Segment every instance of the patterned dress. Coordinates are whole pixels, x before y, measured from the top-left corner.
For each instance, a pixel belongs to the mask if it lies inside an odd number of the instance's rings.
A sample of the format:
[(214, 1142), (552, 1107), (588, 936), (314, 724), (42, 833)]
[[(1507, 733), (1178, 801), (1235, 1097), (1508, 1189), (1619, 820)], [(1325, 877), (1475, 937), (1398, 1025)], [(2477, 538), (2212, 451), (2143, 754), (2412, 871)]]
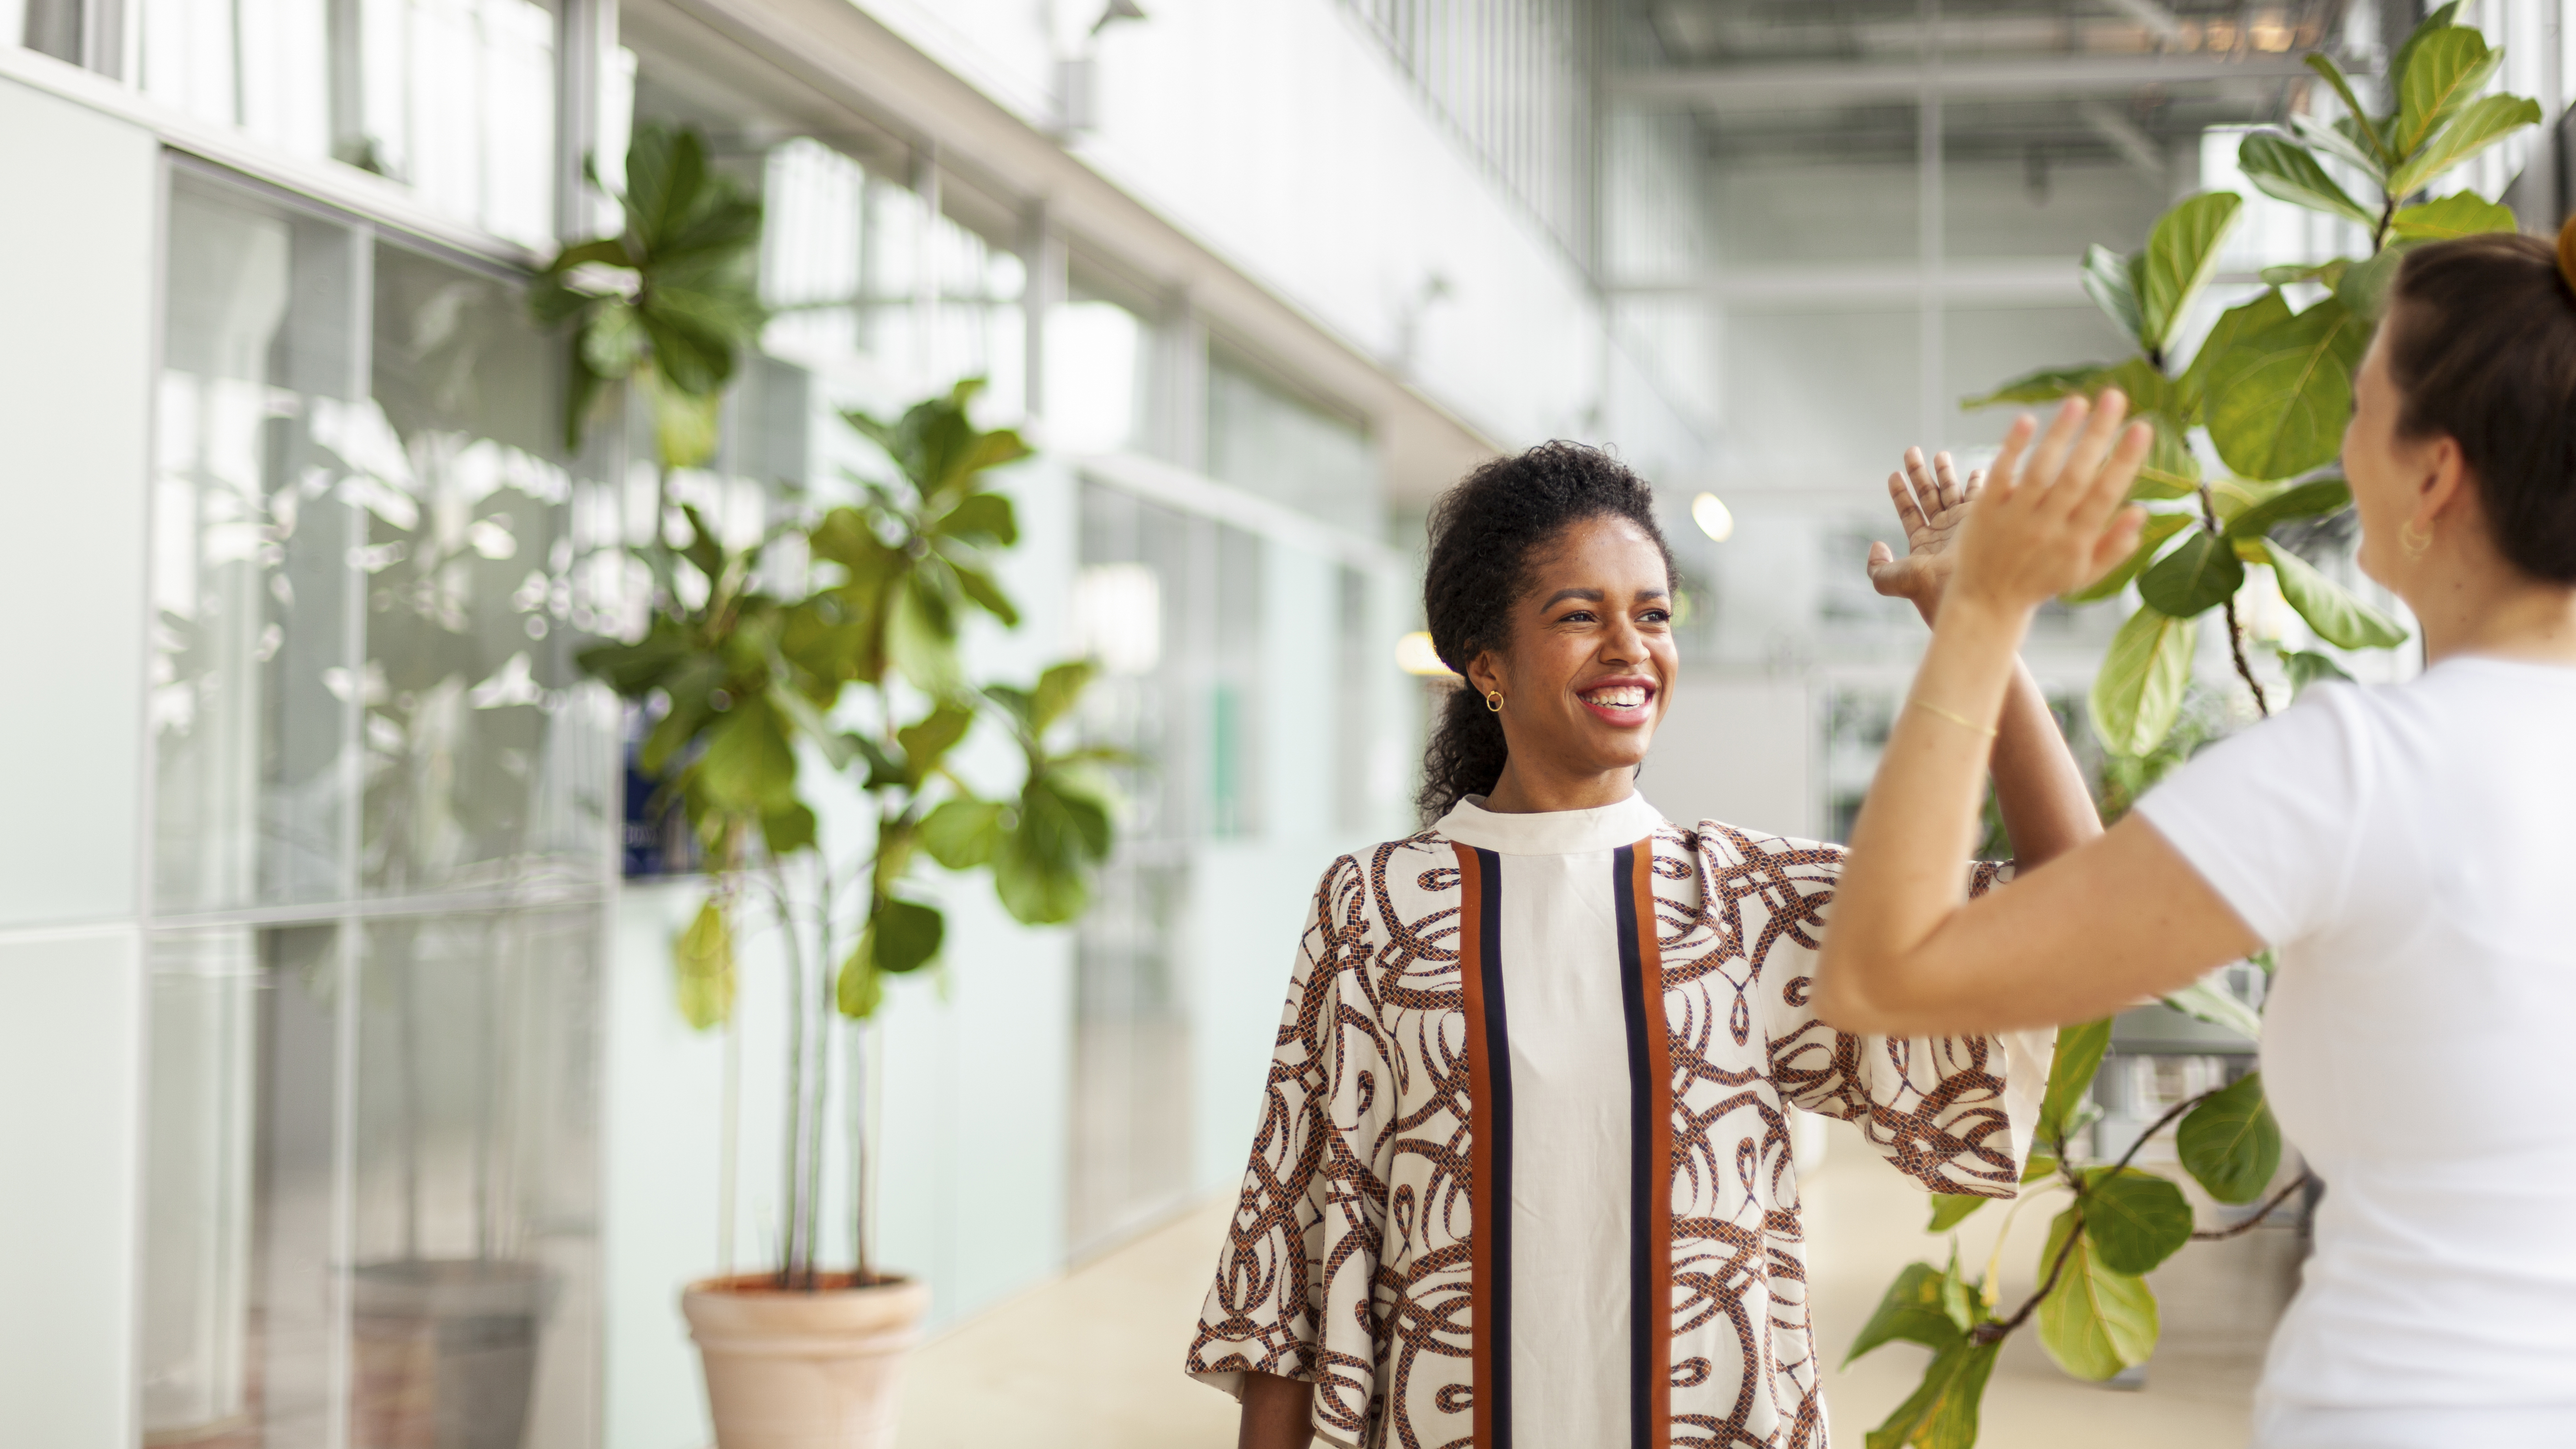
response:
[[(1806, 1303), (1799, 1198), (1783, 1104), (1852, 1121), (1879, 1152), (1930, 1190), (2011, 1197), (2035, 1120), (2051, 1034), (1908, 1040), (1842, 1035), (1811, 1015), (1812, 959), (1844, 852), (1835, 847), (1751, 836), (1711, 821), (1686, 832), (1637, 797), (1601, 810), (1495, 815), (1470, 798), (1425, 833), (1334, 862), (1305, 927), (1240, 1204), (1186, 1364), (1190, 1374), (1238, 1393), (1246, 1369), (1313, 1382), (1315, 1431), (1328, 1444), (1413, 1449), (1822, 1448), (1825, 1430)], [(1976, 867), (1979, 890), (2005, 868)]]

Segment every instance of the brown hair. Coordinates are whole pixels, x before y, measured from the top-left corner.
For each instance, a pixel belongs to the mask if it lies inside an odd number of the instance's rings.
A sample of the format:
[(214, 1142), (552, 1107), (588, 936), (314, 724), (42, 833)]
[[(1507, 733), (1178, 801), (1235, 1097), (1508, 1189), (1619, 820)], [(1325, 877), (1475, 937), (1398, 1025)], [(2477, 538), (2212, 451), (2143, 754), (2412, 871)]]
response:
[(2446, 435), (2457, 441), (2478, 485), (2498, 548), (2509, 562), (2537, 579), (2576, 584), (2576, 290), (2560, 257), (2576, 228), (2572, 219), (2559, 247), (2537, 237), (2506, 233), (2476, 235), (2425, 245), (2407, 253), (2394, 285), (2388, 316), (2387, 361), (2401, 400), (2396, 432), (2409, 440)]

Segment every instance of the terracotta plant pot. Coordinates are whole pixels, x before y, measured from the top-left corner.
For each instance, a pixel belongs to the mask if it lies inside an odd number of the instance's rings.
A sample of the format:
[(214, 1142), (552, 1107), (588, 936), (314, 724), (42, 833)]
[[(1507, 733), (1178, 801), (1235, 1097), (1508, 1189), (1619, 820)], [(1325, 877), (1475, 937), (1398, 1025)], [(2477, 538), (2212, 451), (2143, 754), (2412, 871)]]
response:
[(825, 1275), (825, 1286), (812, 1292), (779, 1290), (769, 1274), (699, 1281), (683, 1291), (682, 1308), (701, 1352), (718, 1449), (890, 1449), (896, 1437), (901, 1373), (930, 1300), (926, 1284), (894, 1277), (861, 1287), (849, 1286), (849, 1275)]

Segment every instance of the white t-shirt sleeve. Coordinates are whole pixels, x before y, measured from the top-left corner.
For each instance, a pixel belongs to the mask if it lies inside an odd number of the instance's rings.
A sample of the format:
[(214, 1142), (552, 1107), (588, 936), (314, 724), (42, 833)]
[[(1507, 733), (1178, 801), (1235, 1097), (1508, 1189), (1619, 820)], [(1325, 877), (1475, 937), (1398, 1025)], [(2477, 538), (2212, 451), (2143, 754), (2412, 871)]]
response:
[(2350, 874), (2365, 783), (2364, 698), (2356, 688), (2325, 684), (2304, 691), (2294, 708), (2199, 753), (2140, 799), (2135, 807), (2263, 940), (2274, 945), (2299, 938), (2335, 917)]

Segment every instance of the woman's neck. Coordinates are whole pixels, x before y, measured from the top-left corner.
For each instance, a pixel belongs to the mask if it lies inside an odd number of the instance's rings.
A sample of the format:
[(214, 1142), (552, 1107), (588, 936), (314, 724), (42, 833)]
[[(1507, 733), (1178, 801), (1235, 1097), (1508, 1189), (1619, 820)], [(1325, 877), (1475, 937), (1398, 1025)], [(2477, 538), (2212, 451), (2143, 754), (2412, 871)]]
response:
[(1517, 762), (1508, 759), (1499, 779), (1487, 796), (1483, 809), (1500, 814), (1538, 813), (1599, 808), (1620, 803), (1635, 792), (1636, 768), (1624, 766), (1596, 774), (1557, 775), (1519, 769)]
[(2576, 588), (2532, 579), (2497, 557), (2475, 561), (2461, 560), (2409, 591), (2408, 601), (2422, 629), (2427, 665), (2463, 654), (2532, 662), (2576, 665)]

